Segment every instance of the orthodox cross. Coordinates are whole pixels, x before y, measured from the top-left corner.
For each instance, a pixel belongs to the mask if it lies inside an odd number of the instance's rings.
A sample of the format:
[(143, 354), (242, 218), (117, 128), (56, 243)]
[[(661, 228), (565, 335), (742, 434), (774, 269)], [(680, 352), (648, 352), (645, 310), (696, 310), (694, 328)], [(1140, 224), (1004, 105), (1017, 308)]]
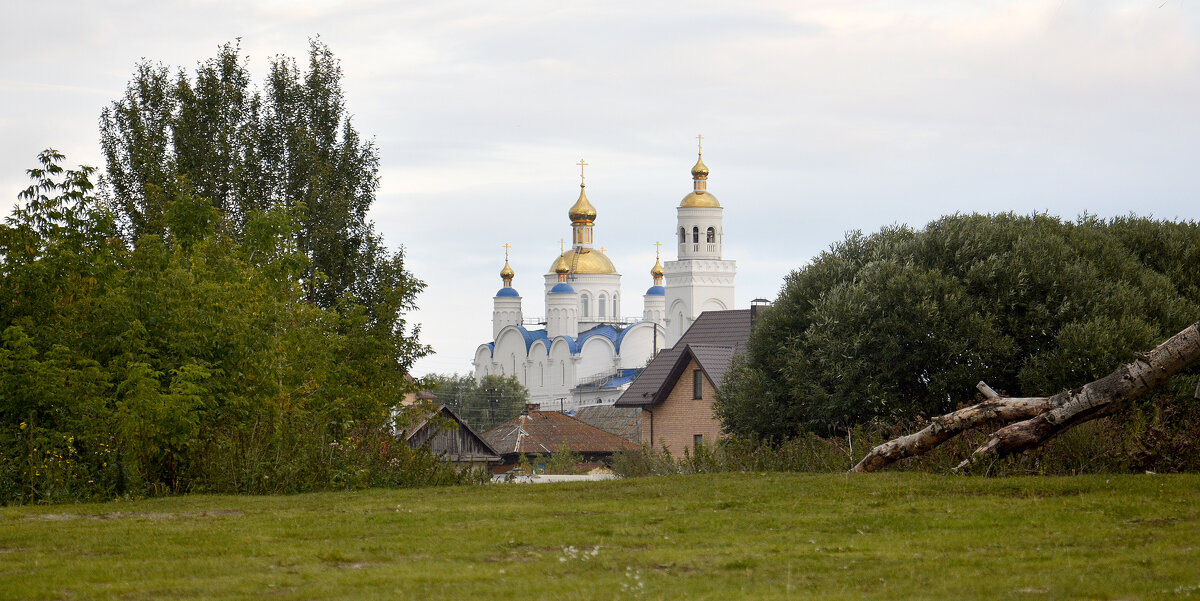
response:
[(584, 168), (587, 164), (584, 159), (581, 158), (580, 162), (576, 164), (581, 167), (581, 186), (585, 185), (584, 184)]
[(703, 136), (701, 135), (697, 135), (698, 145), (698, 155), (701, 153), (702, 149), (702, 140)]
[(661, 242), (657, 241), (653, 244), (656, 246), (656, 259), (660, 258), (660, 252)]
[(506, 254), (505, 256), (506, 260), (506, 263), (509, 259), (509, 249), (511, 248), (511, 244), (506, 243), (502, 246), (504, 246)]
[(565, 243), (565, 239), (561, 238), (560, 237), (559, 243), (560, 241), (560, 254), (566, 251), (564, 247)]

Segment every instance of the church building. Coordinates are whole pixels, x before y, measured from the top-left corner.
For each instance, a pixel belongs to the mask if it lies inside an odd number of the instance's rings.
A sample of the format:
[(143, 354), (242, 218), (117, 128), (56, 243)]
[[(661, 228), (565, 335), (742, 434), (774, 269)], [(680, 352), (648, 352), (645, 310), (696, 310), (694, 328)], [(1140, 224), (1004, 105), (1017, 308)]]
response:
[(722, 259), (723, 208), (707, 188), (708, 170), (699, 154), (692, 171), (693, 189), (677, 206), (677, 259), (664, 264), (658, 258), (650, 273), (653, 283), (642, 296), (642, 311), (639, 317), (622, 317), (621, 275), (603, 251), (594, 246), (594, 225), (598, 212), (588, 199), (582, 171), (579, 197), (568, 212), (572, 231), (570, 248), (563, 248), (544, 275), (544, 317), (526, 318), (520, 294), (512, 286), (514, 272), (507, 257), (500, 275), (504, 285), (493, 298), (493, 340), (478, 346), (473, 362), (476, 379), (493, 374), (516, 377), (530, 392), (530, 403), (540, 404), (544, 410), (572, 411), (581, 407), (613, 404), (645, 366), (661, 350), (672, 347), (703, 311), (733, 309), (735, 261)]

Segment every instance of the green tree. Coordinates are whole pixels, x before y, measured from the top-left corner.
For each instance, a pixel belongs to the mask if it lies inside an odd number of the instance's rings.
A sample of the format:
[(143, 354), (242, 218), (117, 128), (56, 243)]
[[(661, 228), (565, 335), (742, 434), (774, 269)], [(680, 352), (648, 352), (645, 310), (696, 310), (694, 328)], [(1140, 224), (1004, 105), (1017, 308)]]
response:
[[(390, 428), (392, 410), (410, 387), (404, 373), (425, 348), (405, 334), (401, 313), (411, 307), (411, 291), (379, 283), (381, 301), (369, 307), (351, 302), (328, 309), (308, 300), (304, 283), (310, 264), (296, 237), (298, 207), (278, 206), (247, 212), (240, 233), (221, 226), (221, 209), (184, 182), (161, 207), (158, 219), (169, 227), (130, 246), (119, 236), (113, 212), (91, 194), (90, 169), (65, 170), (59, 153), (46, 150), (11, 216), (0, 227), (0, 480), (0, 502), (75, 500), (171, 491), (290, 492), (334, 487), (455, 482), (462, 480), (425, 452), (396, 448)], [(374, 269), (399, 279), (402, 266), (382, 259)]]
[(224, 44), (215, 57), (199, 64), (191, 78), (181, 68), (175, 76), (163, 65), (144, 62), (138, 66), (124, 96), (103, 110), (101, 117), (101, 144), (107, 163), (109, 190), (129, 242), (136, 245), (146, 235), (160, 236), (179, 225), (166, 220), (169, 205), (185, 194), (208, 199), (215, 208), (220, 225), (236, 238), (244, 237), (247, 221), (254, 213), (285, 207), (296, 220), (295, 243), (309, 259), (302, 278), (308, 299), (325, 308), (358, 304), (367, 308), (367, 316), (387, 327), (399, 327), (398, 312), (409, 307), (423, 284), (403, 269), (403, 253), (387, 251), (367, 217), (379, 184), (379, 158), (373, 142), (362, 140), (344, 106), (340, 64), (323, 42), (312, 40), (306, 69), (302, 71), (293, 57), (275, 56), (261, 91), (254, 89), (238, 45)]
[[(888, 228), (869, 236), (856, 232), (787, 277), (779, 298), (756, 322), (745, 356), (732, 363), (715, 410), (727, 431), (738, 435), (788, 439), (805, 430), (825, 434), (871, 420), (941, 414), (976, 398), (975, 383), (982, 380), (1012, 396), (1044, 395), (1091, 381), (1195, 321), (1200, 311), (1200, 290), (1193, 275), (1200, 248), (1200, 224), (1165, 222), (1131, 217), (1103, 221), (1087, 215), (1072, 223), (1045, 215), (1020, 216), (1005, 214), (945, 216), (918, 231), (905, 227)], [(1183, 382), (1169, 388), (1182, 395)]]
[(484, 376), (479, 382), (470, 374), (432, 374), (424, 379), (424, 386), (438, 396), (438, 401), (450, 407), (476, 431), (482, 433), (522, 413), (528, 401), (528, 390), (513, 376), (507, 377), (495, 375)]

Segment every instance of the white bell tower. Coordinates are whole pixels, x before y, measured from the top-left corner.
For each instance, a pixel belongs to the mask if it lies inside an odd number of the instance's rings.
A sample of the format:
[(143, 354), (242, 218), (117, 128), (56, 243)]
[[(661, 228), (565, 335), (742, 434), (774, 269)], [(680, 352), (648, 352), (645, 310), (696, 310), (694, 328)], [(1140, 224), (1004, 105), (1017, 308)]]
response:
[[(707, 191), (708, 169), (702, 159), (701, 148), (698, 147), (698, 159), (691, 171), (693, 179), (693, 191), (684, 197), (677, 208), (677, 225), (675, 235), (677, 242), (677, 260), (665, 263), (666, 343), (668, 347), (675, 344), (702, 311), (727, 310), (734, 308), (734, 279), (736, 272), (736, 261), (722, 259), (723, 232), (723, 208), (714, 195)], [(698, 141), (702, 141), (702, 136), (697, 136)]]

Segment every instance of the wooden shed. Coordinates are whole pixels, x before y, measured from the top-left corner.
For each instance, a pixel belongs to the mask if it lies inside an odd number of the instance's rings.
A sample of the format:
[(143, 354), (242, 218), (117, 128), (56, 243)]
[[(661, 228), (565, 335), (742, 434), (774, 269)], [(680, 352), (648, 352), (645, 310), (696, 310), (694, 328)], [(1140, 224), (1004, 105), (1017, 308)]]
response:
[[(473, 430), (453, 411), (445, 405), (439, 405), (432, 411), (427, 413), (411, 427), (400, 433), (403, 438), (411, 448), (427, 446), (444, 461), (467, 467), (475, 466), (486, 467), (500, 463), (501, 457), (480, 435)], [(441, 427), (448, 423), (452, 427)]]

